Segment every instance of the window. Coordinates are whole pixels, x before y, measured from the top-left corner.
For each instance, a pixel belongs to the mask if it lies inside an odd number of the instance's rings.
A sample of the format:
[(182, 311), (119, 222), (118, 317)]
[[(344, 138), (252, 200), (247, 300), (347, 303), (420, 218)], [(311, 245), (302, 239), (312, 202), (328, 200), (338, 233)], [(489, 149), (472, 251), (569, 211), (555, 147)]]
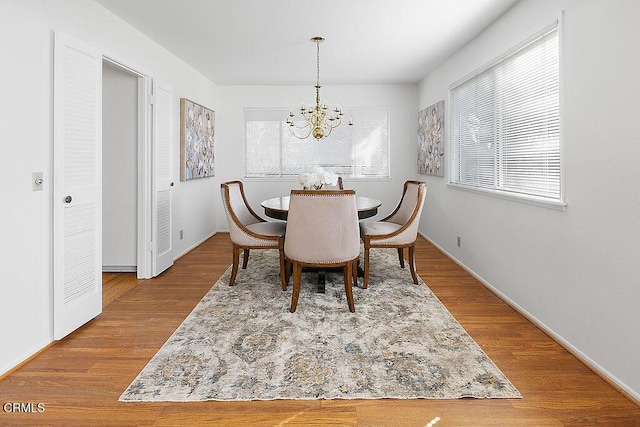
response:
[(344, 123), (333, 131), (331, 136), (318, 142), (312, 136), (302, 141), (292, 136), (285, 122), (288, 110), (280, 109), (254, 109), (246, 108), (244, 112), (245, 116), (245, 177), (272, 177), (286, 178), (296, 177), (303, 172), (309, 172), (314, 166), (318, 165), (341, 176), (379, 178), (390, 177), (389, 150), (389, 127), (388, 110), (384, 108), (362, 108), (345, 111), (345, 117), (351, 116), (355, 124), (349, 133), (348, 126)]
[(556, 23), (486, 68), (450, 87), (452, 165), (450, 183), (462, 187), (480, 189), (496, 194), (505, 195), (562, 205), (560, 143), (559, 46), (557, 23)]

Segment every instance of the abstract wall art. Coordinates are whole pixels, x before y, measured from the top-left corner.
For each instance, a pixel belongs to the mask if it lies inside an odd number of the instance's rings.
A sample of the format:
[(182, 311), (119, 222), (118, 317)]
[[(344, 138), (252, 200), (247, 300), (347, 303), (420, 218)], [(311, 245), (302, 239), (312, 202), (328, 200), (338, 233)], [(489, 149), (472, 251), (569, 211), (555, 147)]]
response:
[(429, 107), (422, 110), (418, 113), (418, 173), (424, 175), (444, 176), (444, 164), (443, 159), (445, 147), (444, 134), (444, 101), (441, 101)]
[(214, 164), (215, 156), (214, 152), (215, 128), (215, 112), (203, 106), (184, 98), (180, 99), (180, 111), (181, 129), (180, 133), (181, 149), (180, 153), (181, 159), (181, 181), (205, 177), (214, 176)]

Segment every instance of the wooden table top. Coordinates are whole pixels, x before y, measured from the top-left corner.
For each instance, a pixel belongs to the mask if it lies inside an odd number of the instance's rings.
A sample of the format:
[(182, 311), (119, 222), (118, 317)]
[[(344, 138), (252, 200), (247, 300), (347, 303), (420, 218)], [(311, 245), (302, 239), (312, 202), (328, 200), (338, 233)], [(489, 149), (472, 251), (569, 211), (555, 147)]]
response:
[[(264, 200), (261, 204), (264, 209), (265, 215), (277, 219), (286, 220), (289, 208), (290, 196), (283, 196)], [(361, 196), (356, 196), (356, 203), (358, 211), (358, 215), (359, 219), (365, 219), (376, 215), (378, 210), (382, 203), (380, 200)]]

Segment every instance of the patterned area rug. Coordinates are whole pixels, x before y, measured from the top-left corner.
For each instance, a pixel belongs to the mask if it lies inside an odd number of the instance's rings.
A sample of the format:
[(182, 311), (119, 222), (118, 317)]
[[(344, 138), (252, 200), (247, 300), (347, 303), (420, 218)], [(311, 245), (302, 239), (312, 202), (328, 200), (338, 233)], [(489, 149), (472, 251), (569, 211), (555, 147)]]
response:
[(279, 283), (276, 251), (252, 251), (247, 270), (240, 270), (234, 287), (228, 287), (230, 268), (217, 282), (120, 397), (119, 401), (171, 401), (305, 399), (334, 399), (415, 398), (444, 399), (468, 397), (479, 398), (521, 398), (520, 394), (421, 280), (419, 286), (413, 285), (408, 267), (402, 270), (398, 264), (396, 250), (372, 250), (369, 289), (354, 288), (356, 312), (352, 314), (348, 310), (341, 273), (327, 273), (326, 294), (315, 293), (317, 274), (303, 273), (303, 282), (297, 311), (290, 314), (291, 287), (284, 293)]

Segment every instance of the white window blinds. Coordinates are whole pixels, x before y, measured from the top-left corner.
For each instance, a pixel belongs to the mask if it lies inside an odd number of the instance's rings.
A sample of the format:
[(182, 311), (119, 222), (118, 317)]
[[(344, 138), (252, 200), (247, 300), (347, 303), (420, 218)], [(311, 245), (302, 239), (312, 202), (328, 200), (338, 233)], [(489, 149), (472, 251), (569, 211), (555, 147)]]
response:
[(451, 183), (510, 194), (557, 202), (562, 202), (561, 187), (559, 77), (559, 45), (557, 24), (547, 29), (543, 33), (494, 64), (451, 88), (450, 93), (451, 110), (452, 166)]
[(288, 110), (246, 108), (244, 112), (245, 120), (245, 176), (258, 178), (281, 177), (298, 177), (299, 173), (311, 171), (315, 165), (345, 177), (390, 177), (389, 146), (389, 114), (386, 108), (369, 107), (352, 109), (344, 113), (352, 118), (355, 124), (350, 131), (345, 124), (335, 129), (330, 137), (318, 142), (311, 136), (304, 140), (298, 139), (291, 134), (285, 122)]

